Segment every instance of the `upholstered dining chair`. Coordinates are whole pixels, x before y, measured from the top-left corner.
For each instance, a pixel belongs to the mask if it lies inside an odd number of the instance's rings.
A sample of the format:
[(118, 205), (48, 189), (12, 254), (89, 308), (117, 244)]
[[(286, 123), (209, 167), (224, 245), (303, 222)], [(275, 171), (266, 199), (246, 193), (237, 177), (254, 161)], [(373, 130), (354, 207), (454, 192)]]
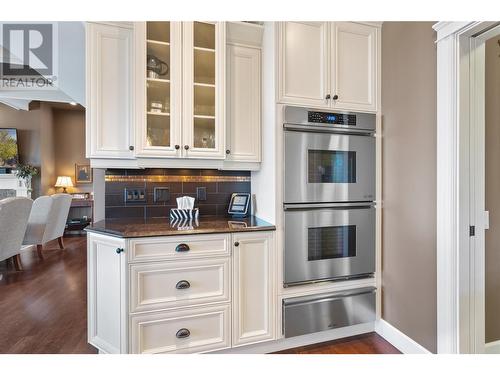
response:
[(58, 239), (60, 248), (64, 249), (63, 235), (71, 204), (72, 197), (68, 194), (54, 194), (56, 195), (39, 197), (34, 201), (32, 210), (28, 221), (28, 225), (24, 239), (23, 245), (36, 245), (39, 258), (43, 260), (43, 244), (53, 240)]
[(13, 257), (16, 270), (22, 270), (22, 267), (20, 257), (21, 246), (26, 229), (33, 201), (30, 199), (22, 197), (17, 197), (13, 198), (7, 198), (0, 201), (0, 261)]

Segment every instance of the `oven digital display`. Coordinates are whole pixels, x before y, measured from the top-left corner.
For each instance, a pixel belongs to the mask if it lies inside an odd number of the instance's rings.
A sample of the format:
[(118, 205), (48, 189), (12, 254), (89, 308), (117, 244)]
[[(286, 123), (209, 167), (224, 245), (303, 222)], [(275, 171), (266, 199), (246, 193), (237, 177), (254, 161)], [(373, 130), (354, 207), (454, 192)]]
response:
[(352, 114), (332, 113), (321, 112), (309, 111), (308, 114), (308, 122), (315, 123), (319, 123), (341, 125), (356, 126), (356, 115)]

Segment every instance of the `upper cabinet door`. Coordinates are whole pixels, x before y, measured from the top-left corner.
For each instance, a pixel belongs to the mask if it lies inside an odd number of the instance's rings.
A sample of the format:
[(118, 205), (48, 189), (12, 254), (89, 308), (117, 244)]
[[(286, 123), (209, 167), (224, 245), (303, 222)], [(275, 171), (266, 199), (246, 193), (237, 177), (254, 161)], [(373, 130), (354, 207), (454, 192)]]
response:
[(190, 158), (204, 158), (223, 159), (225, 154), (225, 96), (225, 22), (183, 22), (183, 107), (183, 156)]
[(332, 24), (331, 47), (332, 55), (331, 59), (332, 89), (333, 107), (337, 109), (367, 111), (377, 111), (377, 65), (378, 27), (350, 22), (336, 22)]
[(133, 91), (133, 30), (131, 25), (86, 23), (86, 100), (87, 104), (86, 123), (86, 152), (88, 158), (114, 158), (127, 159), (134, 158), (133, 105), (131, 96)]
[(258, 48), (228, 45), (227, 50), (227, 114), (227, 140), (226, 161), (261, 162), (261, 54)]
[(281, 22), (279, 26), (279, 59), (278, 63), (279, 69), (279, 96), (278, 101), (282, 103), (328, 107), (331, 101), (325, 98), (329, 92), (328, 61), (329, 54), (328, 37), (329, 22)]
[(135, 26), (136, 90), (135, 91), (138, 156), (156, 156), (175, 157), (181, 155), (180, 142), (182, 77), (181, 68), (182, 41), (181, 36), (182, 26), (177, 22), (137, 22)]

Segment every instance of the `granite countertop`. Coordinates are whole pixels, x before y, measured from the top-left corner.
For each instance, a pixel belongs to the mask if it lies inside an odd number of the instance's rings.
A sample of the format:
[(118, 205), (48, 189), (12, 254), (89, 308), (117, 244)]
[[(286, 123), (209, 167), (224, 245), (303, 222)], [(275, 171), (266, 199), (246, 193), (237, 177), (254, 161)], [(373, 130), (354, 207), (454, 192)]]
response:
[(243, 218), (237, 218), (214, 216), (203, 216), (198, 219), (190, 221), (172, 221), (168, 218), (156, 218), (152, 219), (132, 218), (109, 219), (100, 221), (88, 226), (85, 230), (90, 232), (109, 235), (124, 238), (164, 236), (196, 234), (221, 233), (256, 231), (263, 231), (276, 230), (275, 226), (254, 216)]

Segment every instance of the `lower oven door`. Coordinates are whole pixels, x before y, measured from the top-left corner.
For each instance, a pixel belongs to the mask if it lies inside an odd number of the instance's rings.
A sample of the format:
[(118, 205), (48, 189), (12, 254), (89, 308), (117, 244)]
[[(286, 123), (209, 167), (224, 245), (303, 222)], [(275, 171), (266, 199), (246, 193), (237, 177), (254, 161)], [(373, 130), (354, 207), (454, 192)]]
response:
[(283, 299), (283, 331), (286, 338), (359, 324), (375, 322), (376, 289), (367, 287), (335, 293)]
[(367, 276), (375, 272), (375, 207), (364, 204), (341, 204), (339, 205), (326, 205), (312, 207), (300, 205), (291, 205), (285, 206), (285, 223), (284, 286), (317, 281), (343, 279)]

